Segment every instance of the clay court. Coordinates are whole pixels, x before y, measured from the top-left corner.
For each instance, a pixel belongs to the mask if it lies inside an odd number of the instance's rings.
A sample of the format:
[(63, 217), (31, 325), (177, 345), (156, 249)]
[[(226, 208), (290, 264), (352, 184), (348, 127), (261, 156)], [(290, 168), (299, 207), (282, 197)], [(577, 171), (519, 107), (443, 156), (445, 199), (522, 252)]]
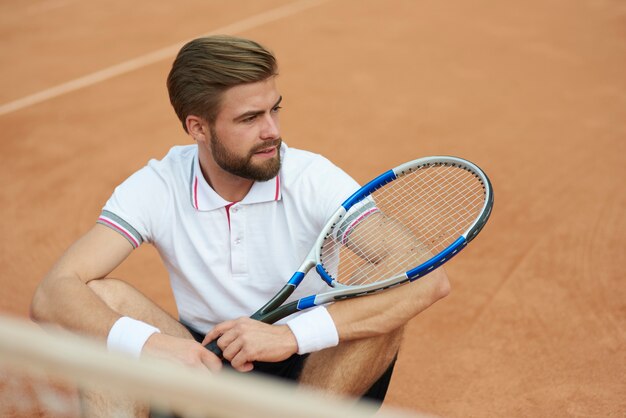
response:
[[(283, 97), (282, 136), (290, 146), (320, 152), (362, 182), (406, 160), (431, 155), (454, 155), (474, 161), (490, 176), (495, 192), (495, 212), (480, 236), (446, 268), (453, 284), (452, 294), (410, 322), (385, 404), (445, 417), (622, 416), (626, 415), (626, 217), (626, 3), (618, 0), (565, 0), (514, 2), (312, 0), (206, 1), (149, 2), (50, 0), (8, 1), (0, 3), (0, 81), (1, 276), (0, 313), (26, 318), (33, 290), (52, 264), (73, 241), (93, 225), (114, 187), (152, 158), (161, 158), (173, 144), (190, 144), (169, 104), (164, 81), (178, 46), (190, 39), (210, 33), (228, 33), (255, 39), (274, 50), (282, 70), (278, 82)], [(175, 314), (167, 277), (154, 248), (144, 244), (114, 275), (125, 278)]]

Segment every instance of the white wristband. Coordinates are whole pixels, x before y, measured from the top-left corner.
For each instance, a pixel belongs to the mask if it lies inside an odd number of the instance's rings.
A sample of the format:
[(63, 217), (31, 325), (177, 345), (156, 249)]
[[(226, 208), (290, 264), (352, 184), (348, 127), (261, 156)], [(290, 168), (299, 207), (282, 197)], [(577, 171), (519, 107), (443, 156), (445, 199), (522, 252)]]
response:
[(160, 330), (144, 322), (125, 316), (118, 319), (114, 324), (109, 332), (107, 339), (107, 348), (112, 351), (119, 351), (131, 354), (135, 357), (139, 357), (143, 347), (150, 336), (155, 333), (160, 333)]
[(298, 354), (305, 354), (321, 350), (325, 348), (336, 346), (339, 342), (339, 338), (337, 330), (332, 318), (325, 307), (319, 307), (308, 312), (306, 312), (287, 322), (287, 324), (294, 335), (298, 345)]

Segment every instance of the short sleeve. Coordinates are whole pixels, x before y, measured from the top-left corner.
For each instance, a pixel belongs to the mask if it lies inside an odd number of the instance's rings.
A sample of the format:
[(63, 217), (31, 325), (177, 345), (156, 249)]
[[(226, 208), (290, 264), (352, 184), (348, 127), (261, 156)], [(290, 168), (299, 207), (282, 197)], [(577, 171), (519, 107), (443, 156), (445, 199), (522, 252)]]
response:
[(135, 249), (145, 241), (153, 243), (156, 228), (161, 222), (167, 206), (169, 198), (167, 183), (153, 165), (152, 162), (132, 175), (116, 188), (112, 195), (106, 203), (97, 222), (114, 230), (126, 238)]

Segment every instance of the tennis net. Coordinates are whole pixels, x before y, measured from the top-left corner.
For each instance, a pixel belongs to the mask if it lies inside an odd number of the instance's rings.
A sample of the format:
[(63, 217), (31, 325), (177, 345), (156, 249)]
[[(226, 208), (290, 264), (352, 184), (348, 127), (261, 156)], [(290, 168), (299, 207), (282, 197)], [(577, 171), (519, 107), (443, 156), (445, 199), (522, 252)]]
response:
[[(356, 403), (320, 395), (313, 391), (254, 375), (240, 374), (226, 370), (218, 374), (209, 374), (160, 359), (147, 357), (137, 359), (118, 353), (109, 352), (96, 341), (57, 329), (44, 329), (26, 320), (0, 316), (0, 416), (82, 417), (91, 415), (86, 409), (81, 395), (87, 391), (104, 391), (108, 394), (150, 405), (151, 409), (163, 415), (174, 413), (182, 417), (240, 418), (289, 417), (298, 418), (319, 417), (355, 418), (372, 417), (372, 406), (361, 402)], [(376, 413), (376, 417), (387, 418), (414, 417), (418, 415), (386, 408)]]

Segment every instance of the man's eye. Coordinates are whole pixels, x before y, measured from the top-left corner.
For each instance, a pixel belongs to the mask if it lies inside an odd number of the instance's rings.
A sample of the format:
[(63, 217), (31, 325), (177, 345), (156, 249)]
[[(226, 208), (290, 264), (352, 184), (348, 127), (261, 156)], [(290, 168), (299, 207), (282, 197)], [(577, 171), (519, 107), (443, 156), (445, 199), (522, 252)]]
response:
[(275, 113), (276, 113), (281, 109), (283, 108), (281, 106), (277, 106), (275, 107), (271, 110)]
[(247, 123), (254, 121), (256, 117), (257, 116), (251, 116), (247, 117), (241, 120), (244, 122), (249, 122)]

